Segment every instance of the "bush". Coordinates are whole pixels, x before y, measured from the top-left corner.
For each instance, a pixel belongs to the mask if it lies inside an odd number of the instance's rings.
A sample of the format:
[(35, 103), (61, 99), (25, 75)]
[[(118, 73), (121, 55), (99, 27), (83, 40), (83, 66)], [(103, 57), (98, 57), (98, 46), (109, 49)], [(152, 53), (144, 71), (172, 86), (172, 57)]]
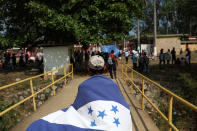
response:
[(178, 79), (181, 83), (182, 86), (178, 88), (180, 88), (180, 89), (178, 93), (179, 93), (179, 95), (189, 101), (195, 105), (197, 105), (197, 81), (193, 79), (191, 75), (187, 73), (184, 73), (180, 74), (180, 75)]
[[(8, 112), (2, 116), (0, 118), (0, 130), (2, 131), (6, 131), (8, 130), (17, 123), (17, 118), (19, 115), (19, 113), (14, 109), (12, 109), (12, 110)], [(9, 105), (4, 104), (6, 103), (1, 102), (0, 105), (0, 112), (4, 111), (6, 109), (14, 104), (15, 103), (13, 103)]]

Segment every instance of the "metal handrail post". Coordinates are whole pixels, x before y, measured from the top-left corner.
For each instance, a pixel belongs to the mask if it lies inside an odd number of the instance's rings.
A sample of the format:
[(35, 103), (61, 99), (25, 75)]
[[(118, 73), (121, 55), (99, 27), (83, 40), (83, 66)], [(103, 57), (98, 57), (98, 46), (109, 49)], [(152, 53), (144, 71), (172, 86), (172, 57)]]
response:
[(142, 78), (142, 104), (141, 102), (142, 106), (141, 104), (142, 110), (144, 110), (144, 78)]
[(131, 95), (133, 95), (133, 69), (131, 69)]
[(131, 80), (133, 83), (133, 69), (131, 67)]
[(125, 65), (125, 83), (127, 80), (127, 65)]
[[(169, 96), (169, 102), (168, 115), (168, 124), (172, 123), (172, 114), (173, 100), (173, 96)], [(171, 131), (172, 130), (171, 126), (169, 126), (168, 131)]]
[(64, 83), (66, 88), (66, 83), (67, 79), (66, 76), (67, 78), (66, 73), (66, 66), (64, 66), (64, 76), (65, 78)]
[(53, 70), (51, 73), (52, 82), (53, 94), (55, 97), (55, 92), (54, 81)]
[(121, 70), (122, 80), (123, 78), (123, 64), (120, 66), (122, 67)]
[(31, 78), (30, 80), (30, 84), (31, 92), (33, 97), (33, 101), (34, 111), (36, 111), (36, 107), (35, 96), (33, 96), (34, 94), (33, 83)]
[(73, 63), (72, 65), (72, 81), (74, 77), (74, 72)]

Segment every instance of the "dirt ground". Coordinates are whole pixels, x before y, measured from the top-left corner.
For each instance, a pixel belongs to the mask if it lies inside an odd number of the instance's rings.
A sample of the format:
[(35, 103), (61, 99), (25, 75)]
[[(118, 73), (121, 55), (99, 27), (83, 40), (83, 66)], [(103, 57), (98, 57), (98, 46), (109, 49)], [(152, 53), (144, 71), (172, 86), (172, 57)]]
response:
[(20, 68), (22, 69), (18, 69), (11, 71), (13, 70), (6, 70), (0, 69), (0, 87), (8, 84), (16, 82), (17, 78), (19, 79), (17, 80), (22, 80), (29, 77), (34, 76), (40, 73), (36, 72), (30, 72), (29, 69), (25, 68)]

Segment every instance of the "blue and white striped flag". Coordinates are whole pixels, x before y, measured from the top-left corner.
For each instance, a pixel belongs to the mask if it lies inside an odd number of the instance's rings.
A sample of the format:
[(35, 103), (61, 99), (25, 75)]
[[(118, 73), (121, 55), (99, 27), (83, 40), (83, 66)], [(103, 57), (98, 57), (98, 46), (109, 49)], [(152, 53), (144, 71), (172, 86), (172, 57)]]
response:
[(69, 107), (50, 114), (32, 123), (27, 129), (27, 131), (96, 131), (100, 130), (115, 131), (132, 131), (132, 124), (129, 106), (124, 99), (117, 85), (110, 79), (104, 76), (99, 75), (95, 75), (82, 83), (79, 87), (77, 96), (73, 104)]

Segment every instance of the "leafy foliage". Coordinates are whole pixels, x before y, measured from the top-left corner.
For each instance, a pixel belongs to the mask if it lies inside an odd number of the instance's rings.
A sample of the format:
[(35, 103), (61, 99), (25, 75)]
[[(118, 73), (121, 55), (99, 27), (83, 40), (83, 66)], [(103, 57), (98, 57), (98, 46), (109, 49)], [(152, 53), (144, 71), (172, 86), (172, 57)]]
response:
[(193, 79), (192, 78), (190, 74), (184, 73), (179, 75), (181, 76), (177, 79), (181, 81), (182, 81), (181, 96), (182, 96), (186, 99), (191, 101), (190, 102), (194, 104), (195, 105), (197, 105), (197, 95), (196, 97), (197, 89), (197, 81)]
[(22, 1), (14, 0), (2, 0), (0, 4), (1, 6), (0, 10), (2, 11), (1, 16), (2, 23), (6, 25), (6, 38), (13, 39), (18, 39), (24, 41), (22, 45), (26, 45), (31, 44), (37, 39), (43, 35), (46, 41), (55, 41), (58, 43), (66, 43), (75, 42), (79, 41), (84, 44), (95, 43), (101, 43), (112, 40), (116, 40), (122, 38), (122, 36), (127, 35), (132, 28), (133, 24), (134, 17), (140, 16), (142, 14), (141, 7), (141, 2), (133, 0), (114, 0), (110, 1), (106, 0), (58, 0), (54, 1), (50, 0), (20, 0)]
[[(0, 117), (0, 129), (1, 131), (5, 131), (9, 129), (17, 123), (17, 118), (20, 114), (15, 110), (12, 110), (10, 111), (4, 115)], [(13, 103), (9, 104), (11, 105), (6, 105), (5, 103), (1, 102), (0, 105), (0, 111), (2, 111), (6, 109), (12, 105), (15, 103)]]

